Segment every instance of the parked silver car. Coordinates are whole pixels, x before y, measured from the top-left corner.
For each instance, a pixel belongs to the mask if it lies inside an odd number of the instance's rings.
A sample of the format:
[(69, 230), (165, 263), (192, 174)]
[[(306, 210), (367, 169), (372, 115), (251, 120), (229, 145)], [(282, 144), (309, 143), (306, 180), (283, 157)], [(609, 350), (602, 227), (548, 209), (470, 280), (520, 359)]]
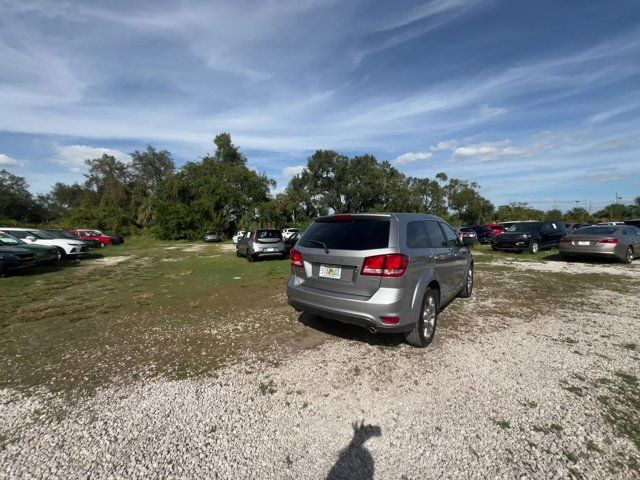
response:
[(287, 253), (281, 231), (272, 229), (261, 229), (253, 231), (247, 231), (238, 241), (236, 245), (236, 252), (237, 256), (245, 256), (250, 263), (261, 257), (270, 257), (277, 256), (284, 257)]
[(439, 309), (457, 296), (470, 297), (473, 287), (473, 256), (465, 244), (471, 240), (461, 240), (452, 227), (439, 217), (424, 214), (402, 213), (382, 213), (376, 214), (334, 215), (317, 218), (291, 251), (291, 273), (287, 287), (288, 302), (296, 310), (368, 328), (372, 332), (403, 332), (410, 344), (421, 347), (429, 345), (434, 337)]
[(560, 242), (560, 255), (565, 258), (579, 256), (587, 256), (615, 258), (625, 263), (631, 263), (633, 259), (640, 256), (640, 228), (629, 225), (617, 225), (605, 226), (596, 225), (581, 228), (562, 238)]

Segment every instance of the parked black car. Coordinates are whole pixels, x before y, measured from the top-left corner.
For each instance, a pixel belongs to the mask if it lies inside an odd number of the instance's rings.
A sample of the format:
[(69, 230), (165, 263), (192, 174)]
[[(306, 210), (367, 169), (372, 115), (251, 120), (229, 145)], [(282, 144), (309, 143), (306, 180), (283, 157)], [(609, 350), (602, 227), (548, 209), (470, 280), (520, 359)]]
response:
[(640, 228), (640, 219), (632, 219), (630, 220), (625, 220), (624, 224), (634, 226)]
[(567, 234), (564, 223), (557, 221), (547, 221), (541, 222), (532, 221), (528, 222), (521, 222), (513, 224), (503, 233), (495, 237), (491, 244), (493, 250), (497, 250), (516, 251), (520, 252), (528, 250), (532, 253), (536, 253), (542, 249), (550, 248), (559, 246), (560, 239)]
[[(63, 239), (79, 240), (77, 236), (65, 230), (57, 229), (40, 229), (47, 233), (54, 238)], [(85, 239), (80, 240), (90, 248), (102, 248), (104, 245), (99, 241), (85, 238)]]
[(36, 262), (34, 253), (24, 248), (0, 246), (0, 276), (4, 276), (7, 272), (17, 270), (34, 266)]
[(482, 244), (489, 244), (493, 240), (494, 234), (492, 230), (488, 227), (483, 225), (478, 225), (471, 227), (476, 233), (477, 235), (478, 242)]
[(108, 233), (110, 232), (106, 232), (103, 234), (110, 236), (112, 240), (112, 245), (124, 244), (124, 237), (120, 235), (116, 234)]

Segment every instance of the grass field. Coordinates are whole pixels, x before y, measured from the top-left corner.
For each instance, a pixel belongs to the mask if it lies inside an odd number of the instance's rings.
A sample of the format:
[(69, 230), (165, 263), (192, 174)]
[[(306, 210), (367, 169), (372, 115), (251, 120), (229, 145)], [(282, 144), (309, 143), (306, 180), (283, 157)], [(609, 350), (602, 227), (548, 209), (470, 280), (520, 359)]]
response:
[[(91, 258), (64, 263), (56, 267), (41, 267), (36, 270), (0, 279), (0, 308), (2, 312), (0, 334), (0, 387), (11, 387), (27, 391), (41, 387), (56, 391), (87, 391), (107, 383), (128, 381), (160, 374), (174, 378), (210, 373), (248, 351), (255, 353), (266, 352), (274, 345), (286, 345), (294, 349), (310, 347), (337, 337), (347, 337), (385, 346), (392, 346), (402, 341), (402, 337), (374, 336), (361, 329), (329, 324), (299, 315), (286, 305), (285, 285), (289, 270), (289, 260), (268, 260), (251, 264), (236, 256), (232, 244), (211, 245), (134, 239), (120, 246), (113, 246), (100, 251)], [(470, 334), (470, 318), (480, 314), (487, 319), (486, 328), (498, 328), (502, 319), (514, 312), (536, 314), (546, 303), (561, 306), (568, 301), (577, 302), (590, 290), (584, 287), (599, 283), (618, 290), (627, 288), (626, 282), (602, 273), (579, 276), (515, 270), (508, 266), (509, 262), (553, 261), (558, 257), (553, 251), (536, 254), (504, 254), (480, 246), (476, 250), (476, 293), (472, 302), (455, 302), (441, 315), (440, 330), (454, 334)]]

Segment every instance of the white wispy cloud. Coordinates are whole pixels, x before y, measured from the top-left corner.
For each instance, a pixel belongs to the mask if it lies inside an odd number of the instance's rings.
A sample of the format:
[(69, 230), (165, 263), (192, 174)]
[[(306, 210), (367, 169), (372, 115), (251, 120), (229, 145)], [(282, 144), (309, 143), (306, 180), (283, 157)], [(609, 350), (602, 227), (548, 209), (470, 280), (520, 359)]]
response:
[(404, 165), (419, 161), (425, 160), (429, 159), (432, 155), (432, 153), (427, 151), (422, 152), (408, 152), (398, 156), (392, 162), (398, 165)]
[(297, 166), (293, 166), (285, 167), (282, 171), (282, 175), (289, 178), (298, 175), (303, 172), (306, 168), (307, 167), (303, 165), (299, 165)]
[(67, 168), (72, 172), (78, 172), (82, 170), (86, 167), (85, 160), (99, 158), (105, 154), (110, 155), (123, 162), (129, 162), (131, 159), (130, 155), (121, 151), (114, 149), (88, 146), (84, 145), (70, 145), (62, 146), (58, 145), (54, 147), (54, 156), (53, 161), (58, 164)]
[(450, 140), (444, 140), (439, 142), (435, 145), (430, 147), (430, 150), (433, 151), (437, 152), (441, 151), (454, 150), (459, 144), (458, 140), (452, 139)]
[(20, 167), (24, 165), (24, 163), (18, 160), (12, 158), (5, 154), (0, 154), (0, 167)]
[(482, 104), (478, 110), (478, 115), (484, 118), (497, 116), (502, 114), (506, 112), (505, 108), (491, 106), (488, 104)]

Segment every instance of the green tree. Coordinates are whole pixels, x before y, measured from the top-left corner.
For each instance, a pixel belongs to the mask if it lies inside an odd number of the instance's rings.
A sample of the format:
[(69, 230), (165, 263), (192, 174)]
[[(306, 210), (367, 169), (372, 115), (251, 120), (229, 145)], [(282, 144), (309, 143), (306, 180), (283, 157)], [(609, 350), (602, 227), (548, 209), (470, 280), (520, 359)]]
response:
[(0, 170), (0, 220), (4, 219), (24, 223), (39, 223), (43, 217), (41, 207), (38, 205), (29, 191), (29, 186), (25, 178), (15, 175), (4, 169)]
[(159, 188), (169, 177), (175, 173), (175, 165), (171, 153), (165, 150), (159, 150), (148, 144), (145, 151), (135, 151), (131, 154), (130, 179), (131, 203), (130, 208), (138, 226), (144, 227), (153, 222), (153, 207), (156, 194)]

